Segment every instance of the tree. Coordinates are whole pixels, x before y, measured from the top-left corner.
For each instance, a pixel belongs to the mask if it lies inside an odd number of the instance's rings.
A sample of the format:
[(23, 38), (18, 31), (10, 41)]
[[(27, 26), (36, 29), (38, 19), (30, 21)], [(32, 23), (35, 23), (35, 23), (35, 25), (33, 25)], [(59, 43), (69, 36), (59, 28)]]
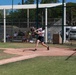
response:
[(34, 4), (35, 0), (26, 0), (25, 3), (26, 4)]
[(0, 11), (0, 18), (2, 18), (2, 15), (3, 11), (1, 9)]
[(67, 4), (67, 21), (68, 25), (76, 25), (76, 3), (70, 3), (72, 2), (68, 3)]
[[(41, 0), (40, 4), (41, 2), (41, 4), (46, 3), (56, 3), (60, 1), (58, 0)], [(53, 9), (54, 8), (49, 8), (48, 11), (51, 12)], [(49, 13), (47, 14), (50, 15), (53, 13)], [(40, 10), (43, 11), (41, 13), (45, 11)], [(55, 10), (54, 9), (54, 11), (55, 11)], [(49, 16), (49, 17), (50, 17), (51, 16)]]
[(40, 4), (41, 3), (56, 3), (60, 1), (58, 0), (41, 0)]
[[(41, 19), (42, 17), (42, 25), (44, 25), (44, 22), (43, 22), (45, 18), (45, 10), (43, 9), (39, 9), (39, 14), (38, 14)], [(56, 3), (60, 1), (58, 0), (41, 0), (40, 3), (41, 4), (52, 3)], [(53, 16), (54, 17), (52, 12), (53, 8), (48, 8), (48, 18)], [(54, 9), (54, 11), (55, 11), (55, 10)], [(54, 15), (55, 15), (55, 14), (54, 13)]]

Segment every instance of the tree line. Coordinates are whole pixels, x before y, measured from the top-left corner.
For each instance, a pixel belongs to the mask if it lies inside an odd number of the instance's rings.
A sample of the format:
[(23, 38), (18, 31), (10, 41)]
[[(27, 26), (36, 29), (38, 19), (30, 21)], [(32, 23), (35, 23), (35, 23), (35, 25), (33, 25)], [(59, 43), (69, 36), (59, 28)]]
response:
[[(14, 10), (14, 9), (9, 12), (9, 15), (6, 16), (7, 19), (12, 19), (17, 22), (17, 21), (21, 20), (19, 21), (24, 21), (22, 20), (27, 21), (27, 10), (26, 9), (22, 9)], [(66, 13), (67, 11), (67, 16), (66, 14), (67, 18), (66, 16), (67, 20), (67, 23), (71, 23), (70, 24), (74, 21), (76, 21), (76, 3), (70, 3), (72, 2), (66, 4), (68, 5), (66, 6), (67, 10)], [(61, 4), (61, 6), (53, 7), (52, 8), (48, 8), (48, 18), (62, 18), (62, 12), (63, 14), (62, 6)], [(38, 17), (40, 21), (42, 17), (43, 17), (45, 21), (45, 9), (41, 8), (39, 9), (38, 10)], [(29, 13), (30, 15), (29, 19), (30, 17), (30, 20), (34, 20), (35, 22), (36, 18), (36, 9), (31, 9)], [(39, 0), (39, 4), (43, 4), (44, 2), (44, 4), (47, 3), (57, 3), (60, 1), (58, 0)], [(20, 3), (22, 4), (18, 3), (19, 5), (23, 4), (35, 4), (36, 2), (36, 0), (25, 0), (27, 1), (23, 0), (22, 1), (22, 3)], [(0, 13), (0, 18), (3, 18), (3, 15), (1, 10)], [(6, 11), (8, 12), (8, 10)], [(17, 20), (14, 20), (15, 19)], [(11, 20), (11, 21), (12, 21), (13, 20)]]

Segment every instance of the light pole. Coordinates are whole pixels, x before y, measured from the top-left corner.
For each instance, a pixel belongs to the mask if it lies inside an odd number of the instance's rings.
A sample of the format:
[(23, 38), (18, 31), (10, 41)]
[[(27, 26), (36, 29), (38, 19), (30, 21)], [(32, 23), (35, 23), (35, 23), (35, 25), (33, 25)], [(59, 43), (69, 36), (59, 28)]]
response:
[(38, 4), (39, 0), (36, 0), (36, 26), (38, 29)]
[(24, 0), (22, 0), (22, 6), (24, 4)]
[(12, 13), (13, 11), (13, 0), (12, 1)]
[(64, 6), (65, 0), (62, 0), (62, 45), (64, 41)]
[[(13, 14), (11, 18), (12, 18), (12, 26), (11, 29), (12, 27), (11, 32), (11, 37), (13, 34)], [(12, 1), (12, 15), (13, 13), (13, 0)], [(14, 38), (10, 39), (13, 40), (13, 39)]]

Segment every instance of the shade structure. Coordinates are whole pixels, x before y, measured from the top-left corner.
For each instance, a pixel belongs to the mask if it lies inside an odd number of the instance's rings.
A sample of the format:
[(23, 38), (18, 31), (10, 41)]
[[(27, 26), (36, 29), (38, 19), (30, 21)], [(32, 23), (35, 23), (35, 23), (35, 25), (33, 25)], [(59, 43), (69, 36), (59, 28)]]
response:
[[(23, 5), (13, 5), (13, 9), (36, 9), (36, 4), (25, 4)], [(46, 8), (55, 7), (63, 4), (61, 3), (50, 3), (48, 4), (40, 4), (39, 3), (38, 8)], [(1, 4), (0, 9), (12, 9), (12, 5), (2, 5)]]

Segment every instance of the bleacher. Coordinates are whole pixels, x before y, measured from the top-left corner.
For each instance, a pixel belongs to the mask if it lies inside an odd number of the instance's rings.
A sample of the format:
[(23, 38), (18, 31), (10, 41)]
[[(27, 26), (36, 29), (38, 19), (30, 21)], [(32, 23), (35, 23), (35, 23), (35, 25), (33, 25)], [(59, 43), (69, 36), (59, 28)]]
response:
[(22, 42), (22, 40), (23, 36), (16, 36), (18, 37), (13, 37), (12, 42)]

